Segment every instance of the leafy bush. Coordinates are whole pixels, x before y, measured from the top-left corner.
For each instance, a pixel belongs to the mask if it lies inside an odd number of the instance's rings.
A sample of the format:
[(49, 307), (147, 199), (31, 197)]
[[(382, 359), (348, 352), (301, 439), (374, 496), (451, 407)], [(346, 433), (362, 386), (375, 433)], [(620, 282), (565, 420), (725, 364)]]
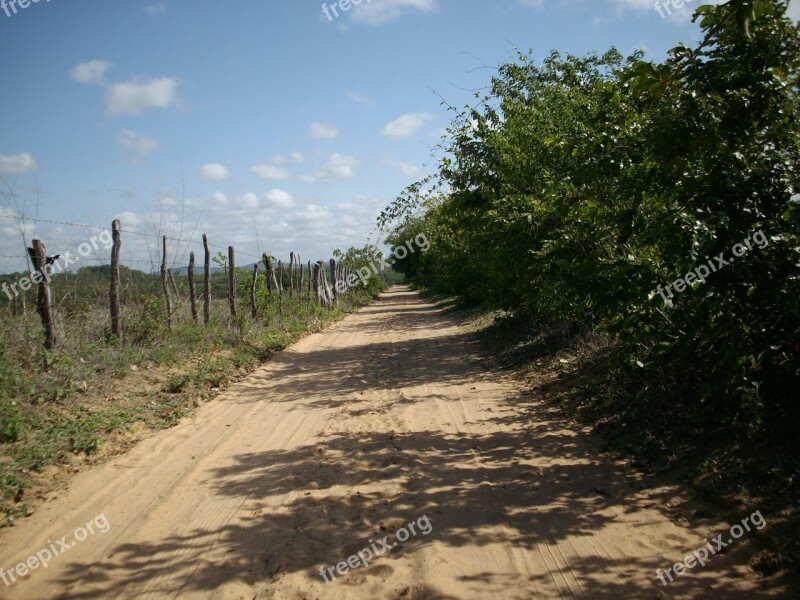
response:
[(124, 333), (129, 343), (136, 345), (143, 345), (155, 338), (164, 331), (166, 322), (166, 311), (164, 307), (164, 299), (156, 296), (143, 296), (142, 303), (140, 311), (138, 315), (132, 315), (126, 319)]
[(6, 399), (0, 398), (0, 443), (9, 443), (17, 441), (21, 438), (24, 430), (24, 420), (21, 412), (15, 402)]
[[(613, 48), (601, 56), (563, 57), (555, 51), (539, 65), (526, 55), (500, 68), (487, 96), (478, 98), (478, 108), (466, 108), (450, 126), (451, 141), (436, 180), (411, 185), (381, 217), (381, 224), (396, 223), (389, 236), (390, 243), (424, 232), (431, 242), (431, 251), (402, 261), (397, 268), (416, 281), (472, 302), (552, 321), (575, 322), (603, 328), (617, 339), (617, 359), (647, 386), (660, 380), (680, 381), (699, 421), (795, 422), (799, 407), (791, 391), (800, 388), (800, 326), (798, 262), (798, 158), (800, 154), (800, 33), (783, 15), (787, 2), (777, 0), (735, 1), (699, 9), (706, 37), (696, 48), (676, 47), (662, 65), (644, 62), (638, 53), (625, 59)], [(767, 242), (665, 302), (658, 290), (731, 249), (760, 230)]]

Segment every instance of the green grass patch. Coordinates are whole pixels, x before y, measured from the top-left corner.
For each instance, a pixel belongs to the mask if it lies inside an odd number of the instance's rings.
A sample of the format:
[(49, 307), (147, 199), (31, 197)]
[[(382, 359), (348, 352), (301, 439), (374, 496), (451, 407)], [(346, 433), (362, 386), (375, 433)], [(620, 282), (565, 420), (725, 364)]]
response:
[[(279, 307), (276, 297), (263, 299), (257, 320), (251, 319), (249, 313), (234, 324), (227, 313), (227, 303), (217, 300), (209, 325), (192, 323), (185, 307), (179, 307), (172, 330), (167, 329), (160, 300), (145, 298), (143, 304), (128, 311), (123, 345), (96, 324), (105, 321), (104, 310), (84, 311), (53, 352), (42, 350), (40, 328), (34, 315), (4, 323), (0, 354), (0, 526), (30, 510), (26, 492), (34, 483), (34, 475), (46, 466), (98, 460), (107, 455), (104, 451), (113, 434), (125, 434), (135, 426), (156, 429), (174, 426), (205, 399), (302, 337), (372, 301), (372, 295), (354, 292), (341, 298), (339, 307), (329, 310), (303, 295), (285, 296)], [(160, 372), (161, 383), (148, 385), (148, 378)]]

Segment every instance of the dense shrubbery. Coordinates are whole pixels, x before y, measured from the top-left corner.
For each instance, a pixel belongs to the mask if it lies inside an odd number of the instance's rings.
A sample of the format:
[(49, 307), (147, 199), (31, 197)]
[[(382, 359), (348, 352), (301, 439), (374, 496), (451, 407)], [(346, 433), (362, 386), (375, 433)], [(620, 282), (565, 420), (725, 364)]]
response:
[[(777, 0), (737, 1), (699, 10), (705, 40), (696, 48), (677, 47), (663, 64), (646, 63), (639, 54), (625, 59), (615, 50), (582, 58), (552, 54), (538, 67), (528, 55), (501, 67), (480, 107), (462, 112), (450, 128), (451, 142), (437, 178), (409, 187), (381, 217), (382, 225), (393, 224), (390, 244), (424, 231), (432, 249), (397, 266), (413, 280), (474, 302), (546, 319), (586, 323), (606, 329), (617, 340), (621, 361), (644, 382), (678, 380), (692, 394), (681, 396), (700, 420), (774, 422), (797, 414), (796, 392), (800, 387), (800, 351), (798, 158), (800, 154), (798, 98), (800, 43), (797, 27), (783, 16), (787, 2)], [(722, 253), (730, 260), (733, 247), (761, 229), (769, 245), (754, 248), (666, 302), (657, 291)]]

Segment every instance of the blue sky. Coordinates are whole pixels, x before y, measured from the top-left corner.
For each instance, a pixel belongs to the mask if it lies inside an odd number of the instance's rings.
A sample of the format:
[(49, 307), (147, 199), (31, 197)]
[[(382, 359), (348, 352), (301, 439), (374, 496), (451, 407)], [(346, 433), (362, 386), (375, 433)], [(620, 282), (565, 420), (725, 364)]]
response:
[[(174, 265), (186, 264), (189, 249), (198, 251), (203, 231), (216, 246), (236, 245), (243, 264), (264, 250), (285, 259), (292, 249), (306, 259), (327, 259), (333, 250), (380, 240), (375, 228), (376, 215), (408, 184), (435, 170), (438, 141), (450, 118), (440, 98), (459, 108), (472, 100), (473, 90), (488, 86), (494, 67), (514, 57), (515, 49), (532, 50), (537, 61), (554, 49), (579, 55), (615, 46), (625, 54), (641, 47), (657, 60), (679, 42), (695, 43), (699, 32), (690, 17), (699, 0), (663, 19), (649, 0), (371, 0), (326, 18), (319, 0), (44, 0), (24, 6), (0, 8), (0, 78), (3, 101), (0, 125), (0, 273), (24, 269), (19, 223), (7, 217), (16, 216), (107, 227), (113, 218), (121, 218), (125, 230), (146, 235), (124, 235), (122, 262), (147, 271), (157, 252), (157, 234), (191, 241), (170, 243)], [(25, 234), (41, 238), (51, 253), (73, 250), (92, 236), (92, 230), (26, 220)], [(106, 263), (105, 249), (92, 258)], [(796, 20), (799, 0), (790, 9)]]

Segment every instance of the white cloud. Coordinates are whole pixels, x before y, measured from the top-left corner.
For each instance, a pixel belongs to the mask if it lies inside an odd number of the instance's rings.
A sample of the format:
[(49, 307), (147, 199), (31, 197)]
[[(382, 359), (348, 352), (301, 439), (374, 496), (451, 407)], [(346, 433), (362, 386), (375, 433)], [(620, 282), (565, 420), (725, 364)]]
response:
[(421, 167), (407, 163), (399, 162), (392, 159), (386, 159), (382, 162), (388, 166), (394, 169), (403, 175), (409, 177), (416, 177), (420, 173)]
[(220, 192), (215, 192), (212, 198), (214, 205), (219, 206), (226, 206), (228, 203), (228, 197), (224, 193)]
[(257, 195), (251, 192), (247, 192), (241, 196), (237, 197), (235, 201), (238, 208), (247, 209), (254, 209), (259, 207), (259, 199)]
[(282, 189), (277, 188), (267, 192), (264, 196), (264, 198), (271, 207), (278, 208), (292, 208), (295, 204), (294, 200), (290, 194)]
[(25, 152), (12, 155), (0, 155), (0, 174), (20, 174), (38, 170), (38, 165), (33, 157), (30, 153)]
[(158, 108), (167, 108), (175, 103), (177, 99), (177, 89), (179, 82), (176, 78), (163, 77), (144, 81), (134, 80), (128, 82), (112, 84), (108, 87), (105, 99), (108, 113), (113, 116), (134, 116), (139, 115), (149, 109)]
[(141, 218), (133, 212), (126, 211), (118, 214), (113, 218), (120, 220), (123, 229), (135, 230), (138, 226), (142, 225), (143, 222)]
[(229, 169), (223, 165), (218, 163), (210, 163), (202, 166), (199, 174), (202, 179), (207, 182), (218, 182), (227, 179), (230, 175)]
[(412, 113), (406, 114), (386, 124), (381, 131), (382, 135), (393, 138), (407, 138), (414, 134), (417, 130), (423, 126), (425, 122), (431, 119), (433, 116), (426, 112)]
[(352, 17), (352, 21), (375, 26), (385, 24), (393, 21), (399, 18), (409, 11), (416, 11), (428, 13), (433, 11), (438, 8), (438, 0), (381, 0), (369, 3), (365, 2), (353, 6)]
[(284, 167), (267, 163), (251, 166), (251, 171), (255, 174), (264, 179), (271, 180), (287, 180), (291, 178), (291, 174), (289, 170)]
[(112, 64), (106, 61), (98, 60), (94, 60), (86, 62), (80, 63), (73, 68), (70, 72), (70, 77), (75, 81), (86, 84), (103, 85), (105, 82), (105, 73), (112, 68)]
[(290, 154), (288, 158), (283, 155), (275, 155), (265, 162), (252, 166), (250, 170), (255, 174), (264, 179), (271, 180), (290, 180), (293, 176), (289, 166), (291, 164), (298, 165), (305, 162), (305, 157), (301, 152), (295, 151)]
[(340, 131), (333, 125), (328, 123), (314, 122), (310, 124), (308, 135), (311, 139), (317, 140), (324, 139), (334, 139), (340, 137)]
[(313, 204), (309, 204), (300, 210), (296, 211), (294, 215), (295, 220), (301, 223), (307, 222), (318, 223), (327, 223), (333, 216), (330, 210), (326, 207), (320, 206)]
[(368, 108), (374, 106), (374, 103), (365, 95), (358, 92), (348, 91), (347, 96), (350, 100), (357, 104)]
[[(290, 170), (286, 165), (288, 161), (285, 156), (279, 155), (275, 155), (266, 162), (252, 166), (250, 170), (259, 177), (269, 180), (286, 180), (291, 179), (292, 175)], [(293, 153), (293, 162), (297, 162), (294, 158), (303, 158), (299, 153)]]
[(140, 133), (123, 128), (118, 137), (118, 143), (123, 147), (134, 151), (141, 156), (146, 156), (156, 151), (160, 148), (160, 144), (159, 140), (152, 138)]
[(309, 183), (316, 184), (330, 183), (344, 179), (355, 177), (355, 168), (360, 162), (354, 157), (337, 153), (330, 156), (321, 169), (311, 174), (300, 177), (301, 180)]
[(158, 4), (147, 5), (144, 9), (148, 16), (154, 17), (167, 11), (167, 6), (163, 3), (156, 3)]

